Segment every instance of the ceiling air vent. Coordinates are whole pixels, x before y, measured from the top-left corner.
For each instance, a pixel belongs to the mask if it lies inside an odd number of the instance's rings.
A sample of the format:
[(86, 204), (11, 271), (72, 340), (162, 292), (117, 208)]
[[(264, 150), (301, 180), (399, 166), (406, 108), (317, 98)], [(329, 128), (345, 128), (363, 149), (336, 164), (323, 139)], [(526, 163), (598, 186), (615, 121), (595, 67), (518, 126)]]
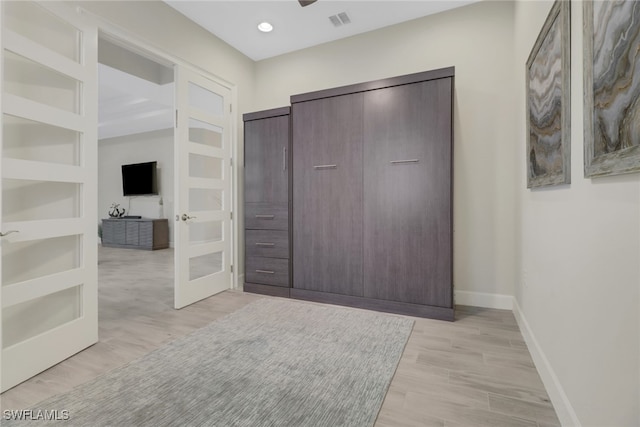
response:
[(346, 12), (342, 12), (335, 15), (330, 16), (329, 19), (334, 26), (337, 27), (351, 23), (351, 19), (349, 17)]

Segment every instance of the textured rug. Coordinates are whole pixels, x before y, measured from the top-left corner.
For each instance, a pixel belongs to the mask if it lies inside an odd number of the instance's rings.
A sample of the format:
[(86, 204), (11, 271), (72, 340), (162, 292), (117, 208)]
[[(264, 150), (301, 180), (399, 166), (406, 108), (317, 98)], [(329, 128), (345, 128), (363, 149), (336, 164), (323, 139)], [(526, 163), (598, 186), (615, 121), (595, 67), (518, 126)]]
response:
[(264, 299), (255, 302), (185, 337), (175, 341), (123, 367), (107, 373), (64, 394), (47, 399), (34, 407), (31, 416), (57, 415), (58, 421), (2, 421), (2, 426), (49, 425), (80, 426), (251, 426), (370, 426), (374, 423), (412, 328), (413, 321), (402, 317), (346, 308), (275, 299)]

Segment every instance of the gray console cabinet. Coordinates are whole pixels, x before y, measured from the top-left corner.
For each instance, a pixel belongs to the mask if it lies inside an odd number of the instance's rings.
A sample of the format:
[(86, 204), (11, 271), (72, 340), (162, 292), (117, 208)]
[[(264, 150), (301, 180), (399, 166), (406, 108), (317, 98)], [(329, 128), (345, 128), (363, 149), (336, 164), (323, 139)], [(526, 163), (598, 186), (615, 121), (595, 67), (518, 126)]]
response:
[(102, 219), (102, 245), (106, 247), (115, 247), (151, 250), (164, 249), (169, 247), (169, 240), (168, 219), (121, 219)]

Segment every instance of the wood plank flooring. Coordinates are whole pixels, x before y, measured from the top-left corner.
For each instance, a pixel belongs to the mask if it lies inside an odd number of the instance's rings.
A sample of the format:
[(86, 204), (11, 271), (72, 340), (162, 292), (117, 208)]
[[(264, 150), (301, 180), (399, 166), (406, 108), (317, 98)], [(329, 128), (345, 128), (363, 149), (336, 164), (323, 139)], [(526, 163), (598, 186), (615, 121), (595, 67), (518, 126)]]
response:
[[(376, 422), (376, 427), (467, 426), (520, 426), (543, 427), (560, 425), (511, 312), (507, 311), (458, 306), (454, 323), (417, 318), (411, 335)], [(173, 250), (164, 250), (151, 252), (116, 248), (99, 248), (99, 328), (100, 342), (1, 395), (0, 409), (22, 409), (33, 405), (46, 398), (66, 391), (101, 374), (134, 360), (172, 340), (185, 335), (249, 303), (266, 297), (230, 290), (180, 310), (173, 310)]]

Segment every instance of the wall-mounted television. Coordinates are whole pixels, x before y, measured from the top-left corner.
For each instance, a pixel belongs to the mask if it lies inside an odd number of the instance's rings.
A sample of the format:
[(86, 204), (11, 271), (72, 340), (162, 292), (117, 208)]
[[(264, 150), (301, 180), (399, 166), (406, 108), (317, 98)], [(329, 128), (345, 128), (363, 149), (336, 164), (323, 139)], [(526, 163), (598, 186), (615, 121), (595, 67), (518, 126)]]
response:
[(124, 196), (158, 195), (157, 182), (157, 161), (152, 162), (122, 165), (122, 174), (123, 192)]

